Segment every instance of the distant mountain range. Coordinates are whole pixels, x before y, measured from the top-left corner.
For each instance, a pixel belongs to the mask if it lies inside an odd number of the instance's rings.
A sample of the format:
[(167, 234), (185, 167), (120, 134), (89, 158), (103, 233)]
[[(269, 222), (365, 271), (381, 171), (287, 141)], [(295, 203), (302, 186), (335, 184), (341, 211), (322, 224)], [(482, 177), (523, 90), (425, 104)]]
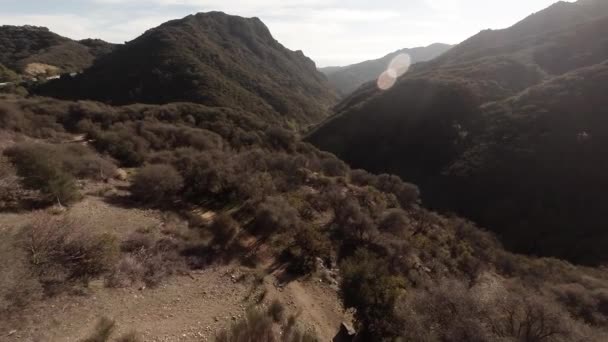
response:
[(364, 84), (378, 78), (381, 73), (385, 71), (392, 59), (401, 54), (406, 54), (410, 56), (412, 64), (431, 60), (439, 56), (449, 50), (453, 45), (437, 43), (426, 47), (408, 48), (396, 51), (378, 59), (365, 61), (360, 63), (342, 67), (327, 67), (318, 69), (327, 76), (330, 84), (335, 88), (339, 95), (345, 96), (351, 93)]
[(300, 51), (290, 51), (274, 39), (266, 26), (258, 18), (244, 18), (217, 12), (194, 14), (179, 20), (171, 21), (148, 31), (138, 38), (120, 47), (100, 60), (76, 78), (51, 82), (40, 89), (40, 94), (69, 99), (91, 99), (115, 104), (144, 103), (159, 104), (182, 101), (199, 103), (212, 106), (244, 109), (256, 113), (266, 121), (294, 127), (316, 123), (328, 115), (330, 107), (335, 103), (336, 95), (330, 88), (324, 75), (317, 71), (315, 64)]
[(117, 46), (97, 39), (90, 39), (75, 41), (56, 34), (43, 27), (27, 26), (0, 26), (0, 64), (20, 74), (29, 74), (33, 76), (37, 74), (56, 74), (81, 71), (91, 66), (96, 59), (112, 51)]
[(608, 191), (606, 153), (608, 130), (608, 98), (604, 94), (608, 78), (608, 1), (582, 0), (575, 3), (560, 2), (521, 21), (508, 29), (483, 31), (429, 62), (416, 65), (389, 90), (383, 91), (371, 83), (362, 87), (339, 104), (335, 116), (310, 134), (309, 140), (321, 148), (333, 152), (353, 166), (376, 172), (395, 173), (421, 186), (424, 201), (435, 208), (458, 212), (496, 231), (510, 248), (526, 253), (564, 257), (579, 262), (594, 263), (608, 260), (608, 233), (599, 222), (608, 208), (602, 194)]

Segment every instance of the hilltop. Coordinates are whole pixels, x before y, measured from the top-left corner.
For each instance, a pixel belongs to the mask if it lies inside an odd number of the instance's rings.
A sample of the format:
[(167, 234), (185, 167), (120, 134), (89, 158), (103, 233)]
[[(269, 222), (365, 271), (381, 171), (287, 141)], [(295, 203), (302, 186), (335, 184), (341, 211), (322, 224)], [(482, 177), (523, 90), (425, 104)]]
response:
[(90, 39), (79, 41), (75, 41), (51, 32), (47, 27), (25, 26), (0, 26), (0, 63), (18, 73), (33, 76), (40, 74), (49, 75), (72, 72), (79, 72), (89, 67), (98, 58), (108, 53), (114, 49), (115, 45), (100, 40)]
[(324, 76), (316, 70), (315, 64), (300, 51), (290, 51), (274, 39), (266, 26), (258, 18), (244, 18), (216, 12), (195, 14), (178, 20), (171, 21), (152, 29), (108, 55), (76, 78), (51, 83), (41, 89), (41, 93), (64, 98), (93, 99), (115, 104), (144, 103), (159, 104), (182, 101), (199, 103), (207, 105), (245, 109), (255, 113), (265, 120), (296, 127), (317, 122), (328, 115), (328, 109), (334, 104), (335, 95), (330, 89)]

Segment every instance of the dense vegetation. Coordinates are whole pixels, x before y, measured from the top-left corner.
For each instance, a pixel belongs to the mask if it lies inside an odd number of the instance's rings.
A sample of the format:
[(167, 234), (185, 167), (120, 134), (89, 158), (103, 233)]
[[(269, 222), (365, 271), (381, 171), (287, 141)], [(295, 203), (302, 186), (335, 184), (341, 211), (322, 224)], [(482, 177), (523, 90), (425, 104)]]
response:
[(412, 64), (431, 60), (439, 56), (451, 48), (451, 45), (437, 43), (426, 47), (422, 47), (407, 49), (403, 49), (396, 51), (378, 59), (366, 61), (360, 63), (342, 67), (333, 67), (321, 68), (320, 71), (327, 75), (329, 82), (337, 91), (340, 96), (346, 96), (367, 82), (374, 81), (386, 70), (393, 58), (401, 54), (406, 54), (410, 56)]
[(91, 99), (118, 104), (128, 104), (138, 102), (160, 104), (181, 101), (197, 102), (206, 105), (245, 109), (269, 121), (295, 127), (318, 122), (328, 114), (328, 109), (333, 104), (335, 96), (330, 89), (324, 76), (316, 70), (314, 63), (300, 51), (294, 52), (285, 48), (273, 38), (265, 25), (257, 18), (249, 19), (214, 12), (202, 13), (166, 23), (145, 33), (101, 60), (83, 74), (74, 79), (53, 82), (42, 88), (41, 93), (66, 98)]
[[(105, 276), (108, 286), (120, 287), (143, 281), (150, 286), (158, 285), (166, 276), (191, 268), (203, 267), (220, 256), (226, 256), (238, 249), (237, 236), (254, 235), (269, 246), (297, 275), (314, 272), (319, 259), (326, 265), (339, 265), (341, 276), (341, 292), (345, 305), (356, 309), (356, 322), (361, 337), (368, 340), (392, 340), (399, 337), (409, 340), (541, 341), (604, 340), (608, 318), (608, 279), (601, 270), (578, 268), (555, 259), (538, 259), (514, 255), (504, 251), (492, 235), (457, 217), (440, 216), (418, 205), (418, 189), (395, 176), (385, 175), (376, 176), (361, 170), (351, 170), (335, 157), (299, 140), (289, 131), (259, 122), (256, 116), (242, 111), (191, 104), (145, 105), (114, 107), (92, 102), (67, 102), (33, 98), (2, 103), (2, 128), (39, 138), (61, 137), (66, 131), (86, 134), (97, 151), (110, 154), (123, 165), (140, 167), (132, 183), (133, 202), (175, 210), (199, 204), (212, 205), (225, 212), (211, 227), (194, 220), (187, 224), (168, 225), (161, 231), (139, 231), (119, 243), (120, 255), (116, 257), (116, 241), (106, 236), (72, 234), (75, 225), (45, 218), (40, 220), (41, 226), (24, 227), (22, 234), (47, 229), (60, 237), (42, 241), (42, 248), (59, 252), (46, 259), (47, 266), (57, 264), (70, 277), (59, 280), (65, 282), (84, 281), (92, 276)], [(27, 249), (18, 245), (12, 255), (24, 255), (25, 271), (18, 272), (20, 292), (15, 292), (15, 287), (6, 289), (3, 307), (14, 308), (24, 304), (16, 300), (26, 295), (34, 299), (38, 288), (53, 289), (37, 271), (37, 262), (27, 258)], [(219, 338), (228, 340), (252, 327), (269, 330), (270, 318), (254, 314), (246, 319), (256, 323), (239, 322)], [(82, 245), (81, 251), (91, 255), (87, 264), (66, 264), (62, 251), (77, 243)], [(207, 232), (215, 237), (208, 242), (200, 238)], [(148, 186), (146, 194), (137, 189)]]
[(432, 207), (461, 214), (496, 232), (509, 249), (534, 255), (555, 256), (582, 263), (599, 264), (608, 260), (605, 250), (606, 234), (600, 223), (606, 209), (601, 194), (608, 189), (605, 184), (604, 137), (608, 131), (604, 118), (606, 102), (602, 93), (603, 85), (608, 81), (606, 72), (608, 55), (605, 42), (608, 31), (608, 6), (602, 1), (587, 0), (574, 3), (559, 3), (522, 21), (507, 30), (484, 31), (455, 47), (434, 61), (416, 66), (413, 71), (401, 78), (393, 88), (383, 93), (371, 88), (362, 89), (340, 104), (336, 116), (310, 135), (309, 140), (319, 147), (334, 153), (352, 165), (375, 172), (388, 172), (397, 174), (421, 186), (424, 202)]
[(25, 26), (0, 26), (0, 63), (18, 73), (23, 73), (27, 65), (33, 63), (40, 63), (58, 67), (60, 72), (78, 72), (90, 66), (95, 59), (110, 52), (115, 46), (99, 40), (85, 40), (78, 42), (58, 35), (43, 27)]

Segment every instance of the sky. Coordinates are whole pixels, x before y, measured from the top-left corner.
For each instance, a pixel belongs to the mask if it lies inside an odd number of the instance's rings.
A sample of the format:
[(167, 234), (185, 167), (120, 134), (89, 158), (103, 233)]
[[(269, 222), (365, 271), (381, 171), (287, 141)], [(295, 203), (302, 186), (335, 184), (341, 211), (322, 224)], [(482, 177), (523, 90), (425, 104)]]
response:
[(344, 65), (381, 57), (398, 49), (429, 45), (436, 42), (456, 44), (484, 29), (498, 29), (507, 27), (531, 14), (548, 6), (558, 0), (320, 0), (53, 0), (0, 0), (0, 25), (30, 25), (45, 26), (57, 33), (73, 39), (97, 38), (116, 43), (132, 40), (147, 30), (169, 20), (183, 17), (190, 14), (216, 10), (247, 17), (259, 17), (269, 28), (276, 39), (289, 49), (302, 51), (320, 66)]

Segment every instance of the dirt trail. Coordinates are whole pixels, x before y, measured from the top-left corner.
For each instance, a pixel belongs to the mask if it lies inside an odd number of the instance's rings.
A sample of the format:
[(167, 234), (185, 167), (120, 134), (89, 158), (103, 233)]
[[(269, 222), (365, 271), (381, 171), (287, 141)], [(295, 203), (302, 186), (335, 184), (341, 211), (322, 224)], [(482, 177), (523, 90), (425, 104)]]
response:
[[(232, 282), (227, 266), (194, 273), (189, 277), (175, 277), (159, 288), (139, 290), (134, 288), (126, 289), (109, 289), (98, 283), (91, 284), (93, 294), (86, 296), (75, 296), (65, 295), (45, 301), (28, 309), (23, 318), (11, 326), (0, 324), (3, 329), (0, 333), (9, 341), (79, 341), (90, 333), (100, 317), (105, 316), (115, 320), (117, 325), (115, 336), (131, 331), (137, 331), (145, 341), (202, 341), (213, 340), (215, 332), (227, 326), (235, 319), (242, 315), (247, 306), (245, 298), (249, 291), (247, 285)], [(11, 337), (6, 336), (10, 330), (18, 330)]]
[[(62, 342), (79, 341), (90, 333), (100, 317), (104, 316), (115, 320), (117, 324), (116, 336), (131, 331), (137, 331), (144, 341), (162, 342), (185, 341), (213, 341), (216, 333), (244, 315), (247, 308), (255, 303), (255, 296), (251, 296), (251, 285), (246, 282), (237, 282), (233, 276), (236, 266), (221, 266), (195, 272), (189, 277), (185, 276), (175, 277), (159, 288), (139, 290), (135, 288), (123, 289), (107, 289), (99, 281), (91, 284), (91, 294), (86, 296), (63, 295), (37, 304), (27, 310), (21, 319), (0, 323), (0, 341), (37, 341)], [(331, 341), (344, 317), (335, 292), (328, 285), (312, 282), (293, 281), (283, 288), (275, 287), (276, 279), (270, 275), (264, 283), (268, 294), (264, 303), (276, 298), (285, 304), (290, 314), (300, 313), (298, 321), (305, 330), (315, 331), (322, 341)], [(7, 334), (16, 329), (12, 336)]]

